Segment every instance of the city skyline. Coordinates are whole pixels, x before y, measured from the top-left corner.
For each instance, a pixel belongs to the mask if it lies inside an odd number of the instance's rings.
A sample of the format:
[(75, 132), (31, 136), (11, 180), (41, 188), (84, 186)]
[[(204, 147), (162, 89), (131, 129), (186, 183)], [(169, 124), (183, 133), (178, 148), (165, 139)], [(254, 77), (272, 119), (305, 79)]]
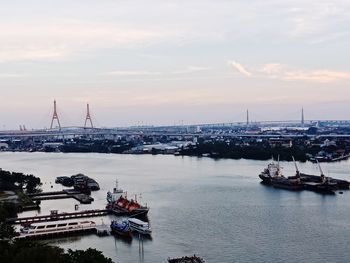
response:
[(1, 88), (0, 123), (1, 127), (17, 129), (20, 124), (25, 124), (27, 128), (41, 128), (49, 125), (52, 113), (52, 101), (57, 100), (63, 126), (84, 123), (86, 103), (90, 103), (92, 114), (100, 126), (127, 126), (141, 123), (155, 125), (181, 123), (206, 123), (244, 121), (247, 107), (252, 113), (252, 120), (266, 120), (299, 119), (302, 106), (306, 111), (306, 119), (350, 119), (348, 108), (350, 95), (348, 85), (350, 78), (350, 66), (346, 55), (350, 40), (350, 31), (346, 28), (350, 21), (350, 3), (346, 1), (319, 2), (311, 1), (256, 1), (244, 2), (191, 0), (187, 1), (153, 1), (146, 3), (139, 1), (128, 2), (104, 1), (103, 5), (96, 1), (61, 1), (55, 4), (42, 1), (3, 3), (0, 12), (0, 74)]

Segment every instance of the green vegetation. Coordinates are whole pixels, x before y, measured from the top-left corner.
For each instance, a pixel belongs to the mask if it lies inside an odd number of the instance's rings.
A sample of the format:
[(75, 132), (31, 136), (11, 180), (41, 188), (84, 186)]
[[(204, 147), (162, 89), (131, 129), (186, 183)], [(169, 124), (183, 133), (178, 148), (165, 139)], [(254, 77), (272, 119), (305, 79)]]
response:
[(95, 249), (90, 248), (86, 250), (76, 250), (74, 251), (70, 249), (66, 252), (61, 248), (55, 246), (51, 246), (47, 244), (40, 242), (34, 242), (23, 240), (17, 240), (12, 242), (0, 241), (0, 253), (2, 262), (11, 263), (35, 263), (39, 262), (62, 263), (110, 263), (114, 262), (109, 258), (106, 258), (101, 252)]
[(211, 157), (218, 158), (246, 159), (261, 160), (269, 160), (272, 156), (276, 158), (279, 154), (280, 160), (284, 160), (291, 161), (293, 155), (297, 161), (306, 161), (307, 157), (305, 151), (302, 147), (296, 146), (288, 147), (288, 148), (280, 146), (272, 147), (267, 144), (239, 145), (232, 144), (224, 142), (201, 142), (196, 145), (190, 145), (188, 148), (180, 150), (182, 155), (195, 156), (202, 156), (207, 154)]
[(15, 191), (18, 190), (23, 191), (21, 190), (25, 189), (27, 193), (33, 193), (39, 190), (39, 188), (41, 184), (40, 178), (36, 177), (32, 175), (26, 175), (22, 173), (5, 171), (4, 170), (0, 170), (0, 190), (11, 190)]
[(95, 141), (80, 139), (78, 140), (77, 140), (73, 143), (65, 143), (64, 145), (60, 146), (59, 150), (63, 152), (86, 152), (109, 153), (123, 153), (123, 152), (131, 149), (134, 145), (135, 144), (125, 141), (117, 140), (119, 141), (109, 140), (103, 140)]

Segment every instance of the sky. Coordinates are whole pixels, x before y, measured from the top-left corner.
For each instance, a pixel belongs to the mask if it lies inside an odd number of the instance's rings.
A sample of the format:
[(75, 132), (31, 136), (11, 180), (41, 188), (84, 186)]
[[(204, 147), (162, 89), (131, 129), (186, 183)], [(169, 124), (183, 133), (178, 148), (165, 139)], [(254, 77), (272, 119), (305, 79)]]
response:
[(331, 1), (289, 0), (248, 0), (244, 1), (222, 0), (160, 0), (138, 1), (101, 0), (19, 1), (0, 1), (0, 129), (18, 129), (19, 125), (25, 125), (27, 129), (49, 127), (53, 110), (53, 99), (57, 101), (58, 113), (62, 126), (80, 126), (84, 124), (86, 103), (90, 104), (92, 119), (97, 127), (113, 127), (135, 125), (172, 125), (244, 121), (247, 108), (252, 121), (275, 120), (300, 120), (302, 106), (307, 119), (350, 119), (350, 0)]

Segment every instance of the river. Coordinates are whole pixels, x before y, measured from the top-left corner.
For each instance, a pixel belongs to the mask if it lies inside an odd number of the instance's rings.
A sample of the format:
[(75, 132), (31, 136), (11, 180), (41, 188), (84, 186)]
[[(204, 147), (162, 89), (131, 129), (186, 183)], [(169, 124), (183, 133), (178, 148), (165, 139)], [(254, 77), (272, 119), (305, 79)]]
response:
[[(326, 196), (311, 192), (294, 192), (267, 187), (261, 184), (258, 175), (267, 165), (267, 161), (238, 160), (167, 156), (163, 155), (124, 155), (85, 153), (78, 154), (48, 153), (19, 153), (1, 152), (0, 157), (2, 169), (32, 174), (41, 178), (44, 190), (59, 190), (63, 187), (54, 183), (56, 176), (83, 173), (97, 180), (102, 190), (91, 193), (95, 201), (90, 205), (80, 205), (80, 210), (106, 207), (106, 192), (112, 189), (117, 178), (121, 188), (128, 191), (129, 196), (142, 193), (142, 202), (150, 206), (149, 218), (153, 231), (151, 239), (144, 239), (142, 251), (137, 236), (130, 242), (112, 236), (102, 237), (91, 235), (55, 239), (48, 241), (65, 249), (84, 249), (91, 247), (98, 249), (118, 263), (139, 262), (166, 262), (167, 257), (196, 254), (213, 263), (232, 262), (348, 262), (350, 255), (348, 244), (350, 237), (350, 191), (332, 196)], [(350, 180), (350, 161), (337, 163), (322, 164), (325, 175)], [(43, 201), (40, 213), (46, 214), (52, 209), (57, 209), (61, 212), (74, 211), (75, 200), (71, 199)], [(317, 165), (310, 163), (299, 163), (301, 172), (318, 174)], [(292, 175), (294, 171), (294, 163), (282, 162), (284, 175)], [(100, 223), (109, 224), (113, 216), (90, 219)], [(40, 212), (26, 212), (18, 216), (32, 215)]]

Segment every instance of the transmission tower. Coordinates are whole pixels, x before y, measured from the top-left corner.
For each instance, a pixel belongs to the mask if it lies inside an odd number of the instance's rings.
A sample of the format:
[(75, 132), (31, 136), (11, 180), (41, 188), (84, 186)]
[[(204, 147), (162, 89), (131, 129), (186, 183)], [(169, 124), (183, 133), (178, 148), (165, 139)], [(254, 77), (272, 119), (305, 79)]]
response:
[(94, 128), (93, 125), (90, 113), (89, 105), (87, 102), (87, 111), (85, 121), (84, 128), (86, 128), (87, 122), (89, 120), (91, 127), (92, 128)]
[(54, 128), (53, 127), (53, 123), (56, 118), (59, 128), (60, 131), (61, 129), (61, 127), (58, 115), (57, 113), (56, 100), (54, 100), (54, 110), (51, 122), (50, 129)]

